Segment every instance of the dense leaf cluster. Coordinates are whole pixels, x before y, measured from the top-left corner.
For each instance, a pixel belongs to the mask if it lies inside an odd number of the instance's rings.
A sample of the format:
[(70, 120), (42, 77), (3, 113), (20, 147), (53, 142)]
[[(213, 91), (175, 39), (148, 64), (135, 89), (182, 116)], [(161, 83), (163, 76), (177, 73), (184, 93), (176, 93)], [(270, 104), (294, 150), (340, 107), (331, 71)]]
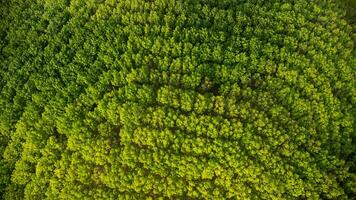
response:
[(351, 199), (356, 194), (354, 109), (356, 99), (354, 43), (351, 37), (351, 27), (343, 20), (331, 1), (282, 0), (185, 0), (145, 0), (45, 0), (1, 1), (0, 127), (1, 139), (0, 191), (5, 199), (218, 199)]

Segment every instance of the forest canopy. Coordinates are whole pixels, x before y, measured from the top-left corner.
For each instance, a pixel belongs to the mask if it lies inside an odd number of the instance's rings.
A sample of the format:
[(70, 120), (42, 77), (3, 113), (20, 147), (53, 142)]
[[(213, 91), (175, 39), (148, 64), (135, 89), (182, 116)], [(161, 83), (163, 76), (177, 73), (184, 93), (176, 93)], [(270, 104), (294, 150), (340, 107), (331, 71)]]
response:
[[(0, 0), (0, 197), (7, 200), (26, 199), (255, 199), (352, 199), (356, 196), (355, 114), (356, 90), (354, 9), (329, 0), (54, 0)], [(356, 5), (349, 0), (347, 5)]]

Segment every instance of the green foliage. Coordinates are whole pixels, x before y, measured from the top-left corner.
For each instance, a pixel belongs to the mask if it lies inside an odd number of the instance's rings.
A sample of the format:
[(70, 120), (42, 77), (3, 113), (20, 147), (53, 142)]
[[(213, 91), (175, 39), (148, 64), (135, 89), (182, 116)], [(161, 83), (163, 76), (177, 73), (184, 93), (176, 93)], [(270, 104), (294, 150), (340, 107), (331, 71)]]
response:
[(353, 199), (356, 195), (356, 138), (354, 125), (356, 94), (355, 80), (356, 62), (352, 29), (338, 6), (330, 0), (270, 0), (266, 1), (250, 0), (157, 0), (153, 1), (135, 0), (45, 0), (11, 0), (1, 2), (0, 39), (0, 193), (3, 199), (260, 199)]
[(341, 0), (339, 1), (335, 1), (339, 4), (338, 5), (343, 12), (345, 12), (345, 17), (349, 22), (351, 24), (355, 26), (356, 24), (356, 10), (355, 12), (356, 4), (356, 0)]

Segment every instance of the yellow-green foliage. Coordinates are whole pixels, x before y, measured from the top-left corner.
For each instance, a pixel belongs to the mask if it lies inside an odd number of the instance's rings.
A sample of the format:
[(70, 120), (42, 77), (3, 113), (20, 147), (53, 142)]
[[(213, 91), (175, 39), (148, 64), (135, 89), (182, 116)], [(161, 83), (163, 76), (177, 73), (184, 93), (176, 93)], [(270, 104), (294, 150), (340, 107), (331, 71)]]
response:
[(332, 1), (321, 0), (101, 0), (1, 0), (0, 43), (0, 155), (0, 193), (4, 199), (246, 199), (352, 199), (356, 196), (355, 139), (355, 61), (351, 28)]

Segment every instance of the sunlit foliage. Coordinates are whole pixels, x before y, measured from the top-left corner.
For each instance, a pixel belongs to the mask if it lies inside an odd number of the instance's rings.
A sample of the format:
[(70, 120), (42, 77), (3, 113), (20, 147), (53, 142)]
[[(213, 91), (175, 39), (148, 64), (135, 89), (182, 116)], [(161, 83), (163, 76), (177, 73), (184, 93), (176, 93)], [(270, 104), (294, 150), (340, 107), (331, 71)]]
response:
[(355, 116), (355, 54), (351, 27), (343, 18), (342, 13), (332, 1), (324, 0), (153, 0), (8, 0), (2, 0), (0, 22), (0, 137), (2, 158), (0, 165), (0, 192), (4, 199), (247, 199), (350, 199), (356, 195)]

